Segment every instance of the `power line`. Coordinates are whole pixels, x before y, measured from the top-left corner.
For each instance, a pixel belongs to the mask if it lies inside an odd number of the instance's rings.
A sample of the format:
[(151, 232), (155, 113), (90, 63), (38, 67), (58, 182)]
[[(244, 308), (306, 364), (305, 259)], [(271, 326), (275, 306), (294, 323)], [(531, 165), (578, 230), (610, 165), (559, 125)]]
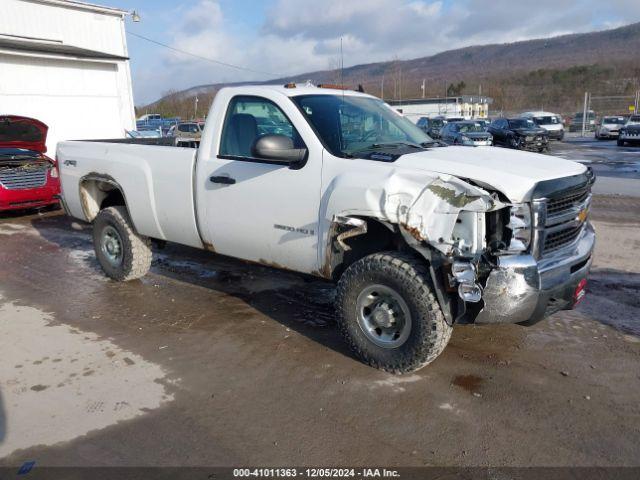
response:
[(128, 34), (165, 48), (186, 55), (219, 65), (240, 70), (261, 74), (265, 74), (276, 77), (278, 75), (273, 73), (236, 65), (224, 62), (179, 49), (155, 40), (132, 32), (127, 32)]

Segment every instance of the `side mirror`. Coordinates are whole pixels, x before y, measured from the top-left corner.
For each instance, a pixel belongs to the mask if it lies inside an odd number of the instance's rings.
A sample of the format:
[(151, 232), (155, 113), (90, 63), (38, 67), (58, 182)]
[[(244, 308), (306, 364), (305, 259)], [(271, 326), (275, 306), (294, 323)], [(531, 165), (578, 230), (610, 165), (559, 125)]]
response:
[(258, 138), (254, 143), (251, 149), (252, 155), (255, 158), (268, 160), (290, 164), (303, 161), (307, 153), (307, 148), (294, 148), (293, 142), (290, 137), (283, 135), (265, 135)]

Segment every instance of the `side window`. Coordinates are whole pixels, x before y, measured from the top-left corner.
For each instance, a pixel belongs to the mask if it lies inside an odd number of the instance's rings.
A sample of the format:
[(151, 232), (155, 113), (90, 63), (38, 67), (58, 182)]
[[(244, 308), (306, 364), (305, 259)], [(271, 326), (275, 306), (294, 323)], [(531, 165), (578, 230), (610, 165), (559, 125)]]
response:
[(279, 107), (271, 101), (260, 97), (246, 96), (239, 96), (232, 99), (228, 107), (223, 128), (219, 155), (225, 156), (253, 158), (252, 147), (257, 139), (265, 135), (282, 135), (291, 138), (295, 149), (305, 147), (301, 138), (289, 120)]

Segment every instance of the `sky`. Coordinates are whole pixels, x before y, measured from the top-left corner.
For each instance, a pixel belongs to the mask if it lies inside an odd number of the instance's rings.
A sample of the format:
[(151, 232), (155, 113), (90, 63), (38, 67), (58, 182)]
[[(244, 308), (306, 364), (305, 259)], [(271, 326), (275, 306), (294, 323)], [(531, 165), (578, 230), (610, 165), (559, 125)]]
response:
[(205, 84), (236, 81), (264, 80), (311, 71), (335, 68), (339, 65), (341, 37), (345, 67), (371, 62), (422, 57), (463, 46), (501, 43), (611, 28), (640, 21), (640, 0), (473, 0), (126, 0), (97, 0), (92, 2), (138, 12), (142, 20), (136, 24), (127, 16), (126, 32), (138, 34), (199, 56), (244, 67), (249, 70), (234, 69), (172, 51), (129, 34), (127, 38), (134, 86), (134, 100), (137, 106), (147, 104), (168, 92)]

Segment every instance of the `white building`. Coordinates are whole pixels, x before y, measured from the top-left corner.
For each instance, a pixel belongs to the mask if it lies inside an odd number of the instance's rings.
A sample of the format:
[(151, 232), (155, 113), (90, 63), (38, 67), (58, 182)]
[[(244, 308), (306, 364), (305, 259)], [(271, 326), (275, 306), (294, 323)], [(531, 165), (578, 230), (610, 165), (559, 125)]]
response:
[(479, 118), (487, 118), (489, 110), (489, 106), (493, 101), (491, 97), (479, 96), (464, 95), (455, 97), (437, 98), (409, 99), (400, 101), (389, 101), (387, 102), (415, 123), (421, 117), (433, 117), (437, 116), (452, 117), (461, 117), (466, 119)]
[(53, 154), (58, 141), (72, 139), (105, 138), (123, 137), (125, 130), (135, 129), (135, 120), (130, 71), (125, 32), (126, 11), (69, 0), (0, 0), (0, 114), (23, 115), (41, 120), (49, 126), (48, 151)]

